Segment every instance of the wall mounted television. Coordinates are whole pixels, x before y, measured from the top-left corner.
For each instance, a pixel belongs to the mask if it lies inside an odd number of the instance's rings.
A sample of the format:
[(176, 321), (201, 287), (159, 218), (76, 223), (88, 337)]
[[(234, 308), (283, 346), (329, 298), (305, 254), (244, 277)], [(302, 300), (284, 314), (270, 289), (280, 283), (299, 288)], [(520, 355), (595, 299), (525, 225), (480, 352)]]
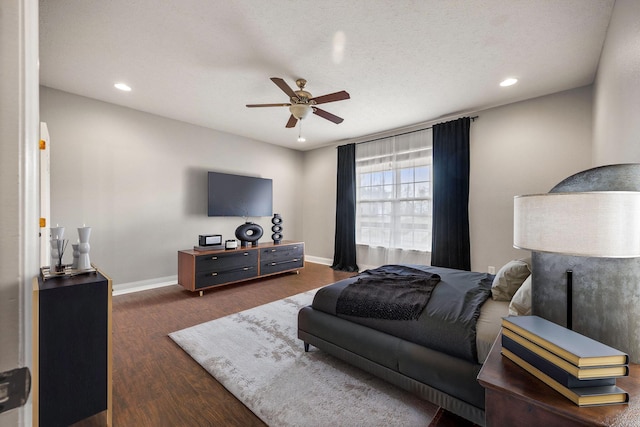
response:
[(257, 217), (271, 216), (273, 212), (272, 203), (272, 179), (254, 177), (214, 172), (208, 172), (208, 216), (224, 216)]

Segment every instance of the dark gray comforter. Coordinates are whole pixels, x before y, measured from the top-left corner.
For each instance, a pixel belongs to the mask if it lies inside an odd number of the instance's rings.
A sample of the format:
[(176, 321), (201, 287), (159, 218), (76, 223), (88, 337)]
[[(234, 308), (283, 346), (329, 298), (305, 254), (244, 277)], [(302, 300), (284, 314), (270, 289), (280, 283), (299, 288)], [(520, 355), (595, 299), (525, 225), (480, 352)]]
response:
[(480, 308), (490, 295), (491, 287), (494, 276), (486, 273), (471, 272), (445, 268), (417, 265), (412, 265), (408, 267), (439, 275), (441, 280), (434, 289), (427, 305), (417, 320), (391, 320), (359, 317), (336, 314), (336, 303), (343, 289), (357, 280), (357, 276), (334, 283), (319, 290), (314, 298), (313, 308), (386, 333), (429, 348), (471, 361), (477, 362), (476, 335), (476, 322), (480, 314)]

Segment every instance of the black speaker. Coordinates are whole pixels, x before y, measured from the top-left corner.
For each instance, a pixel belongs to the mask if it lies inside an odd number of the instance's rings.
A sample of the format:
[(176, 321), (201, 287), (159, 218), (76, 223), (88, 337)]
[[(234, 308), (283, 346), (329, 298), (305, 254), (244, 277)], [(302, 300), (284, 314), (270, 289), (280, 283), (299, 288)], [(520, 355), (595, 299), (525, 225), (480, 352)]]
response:
[(273, 233), (271, 237), (275, 244), (281, 243), (283, 236), (282, 232), (283, 230), (282, 224), (283, 224), (282, 218), (280, 214), (274, 214), (271, 221), (273, 225), (271, 229)]

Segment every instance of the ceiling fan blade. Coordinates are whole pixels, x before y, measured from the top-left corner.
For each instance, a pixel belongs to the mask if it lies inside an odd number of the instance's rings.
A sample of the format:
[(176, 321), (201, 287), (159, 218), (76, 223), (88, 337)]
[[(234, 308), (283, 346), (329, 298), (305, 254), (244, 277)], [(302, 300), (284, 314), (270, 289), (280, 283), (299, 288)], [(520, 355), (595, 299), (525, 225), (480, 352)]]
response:
[(295, 118), (295, 116), (291, 115), (286, 125), (286, 128), (291, 128), (295, 127), (298, 120), (298, 119)]
[(335, 123), (338, 124), (342, 123), (344, 119), (330, 113), (324, 110), (314, 107), (313, 108), (313, 113), (319, 116)]
[(245, 106), (251, 108), (256, 107), (282, 107), (287, 106), (287, 107), (291, 105), (290, 103), (275, 103), (271, 104), (248, 104)]
[(338, 101), (343, 100), (350, 99), (350, 95), (345, 91), (337, 92), (317, 97), (309, 99), (311, 101), (315, 101), (316, 104), (321, 104), (325, 103)]
[(282, 78), (274, 77), (270, 79), (284, 92), (291, 98), (297, 99), (298, 98), (294, 91), (287, 84)]

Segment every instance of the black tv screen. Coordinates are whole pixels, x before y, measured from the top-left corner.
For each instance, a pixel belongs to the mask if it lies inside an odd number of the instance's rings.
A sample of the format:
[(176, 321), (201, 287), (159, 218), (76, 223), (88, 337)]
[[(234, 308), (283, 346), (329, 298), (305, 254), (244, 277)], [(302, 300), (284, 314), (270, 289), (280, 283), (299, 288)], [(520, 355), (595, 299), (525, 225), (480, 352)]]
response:
[(272, 202), (272, 180), (270, 179), (213, 172), (208, 172), (208, 216), (227, 216), (258, 217), (269, 216), (273, 215)]

